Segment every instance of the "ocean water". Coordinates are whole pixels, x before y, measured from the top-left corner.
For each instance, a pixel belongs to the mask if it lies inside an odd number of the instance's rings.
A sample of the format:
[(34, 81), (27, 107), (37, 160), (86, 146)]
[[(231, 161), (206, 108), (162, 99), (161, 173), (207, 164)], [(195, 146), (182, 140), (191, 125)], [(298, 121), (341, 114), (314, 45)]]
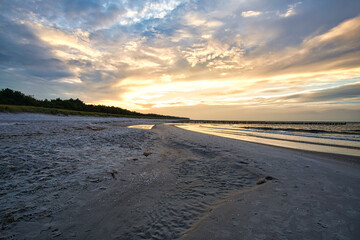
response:
[(323, 152), (360, 156), (360, 123), (346, 123), (342, 124), (336, 123), (272, 123), (239, 123), (235, 124), (189, 123), (177, 124), (178, 127), (189, 130), (214, 135), (241, 140), (291, 148)]

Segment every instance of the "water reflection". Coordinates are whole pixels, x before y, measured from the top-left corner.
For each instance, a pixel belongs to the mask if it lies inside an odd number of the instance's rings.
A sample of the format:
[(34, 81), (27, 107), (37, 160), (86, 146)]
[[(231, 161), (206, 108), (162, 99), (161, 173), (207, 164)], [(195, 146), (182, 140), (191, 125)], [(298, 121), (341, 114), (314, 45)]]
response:
[(153, 129), (151, 128), (155, 125), (151, 124), (153, 125), (146, 125), (142, 124), (144, 125), (132, 125), (127, 127), (129, 128), (144, 129), (148, 129), (146, 130)]

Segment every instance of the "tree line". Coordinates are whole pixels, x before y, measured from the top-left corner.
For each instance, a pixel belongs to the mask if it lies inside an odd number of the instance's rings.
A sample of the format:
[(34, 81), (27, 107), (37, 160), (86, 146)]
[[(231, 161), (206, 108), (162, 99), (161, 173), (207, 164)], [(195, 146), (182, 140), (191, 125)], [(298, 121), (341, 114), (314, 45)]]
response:
[(86, 104), (78, 98), (74, 99), (72, 98), (65, 100), (58, 98), (50, 100), (40, 100), (36, 99), (32, 96), (26, 95), (19, 91), (15, 91), (8, 88), (0, 90), (0, 104), (9, 105), (31, 106), (72, 110), (89, 112), (102, 113), (133, 116), (136, 117), (165, 118), (179, 118), (177, 117), (160, 115), (156, 114), (143, 114), (125, 109), (119, 108), (119, 107), (99, 105)]

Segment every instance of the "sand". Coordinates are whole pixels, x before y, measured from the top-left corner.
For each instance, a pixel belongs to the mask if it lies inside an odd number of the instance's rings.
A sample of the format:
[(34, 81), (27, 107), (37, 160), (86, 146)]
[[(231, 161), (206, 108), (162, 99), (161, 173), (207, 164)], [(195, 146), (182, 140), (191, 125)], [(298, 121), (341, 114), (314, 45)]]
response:
[(360, 239), (360, 159), (356, 157), (301, 151), (229, 139), (187, 131), (158, 122), (151, 130), (125, 127), (134, 124), (153, 124), (154, 120), (71, 117), (59, 117), (30, 114), (0, 114), (0, 183), (0, 213), (2, 228), (0, 234), (0, 239), (194, 239)]

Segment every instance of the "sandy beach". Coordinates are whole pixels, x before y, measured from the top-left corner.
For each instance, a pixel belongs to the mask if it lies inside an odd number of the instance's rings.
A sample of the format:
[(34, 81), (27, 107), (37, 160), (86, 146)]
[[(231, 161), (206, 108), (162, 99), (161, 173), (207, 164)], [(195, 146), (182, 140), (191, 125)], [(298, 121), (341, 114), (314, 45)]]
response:
[[(303, 151), (235, 140), (188, 131), (154, 120), (48, 116), (33, 114), (0, 114), (0, 208), (1, 226), (0, 239), (360, 239), (360, 157)], [(153, 129), (139, 129), (126, 127), (135, 124), (154, 124)]]

